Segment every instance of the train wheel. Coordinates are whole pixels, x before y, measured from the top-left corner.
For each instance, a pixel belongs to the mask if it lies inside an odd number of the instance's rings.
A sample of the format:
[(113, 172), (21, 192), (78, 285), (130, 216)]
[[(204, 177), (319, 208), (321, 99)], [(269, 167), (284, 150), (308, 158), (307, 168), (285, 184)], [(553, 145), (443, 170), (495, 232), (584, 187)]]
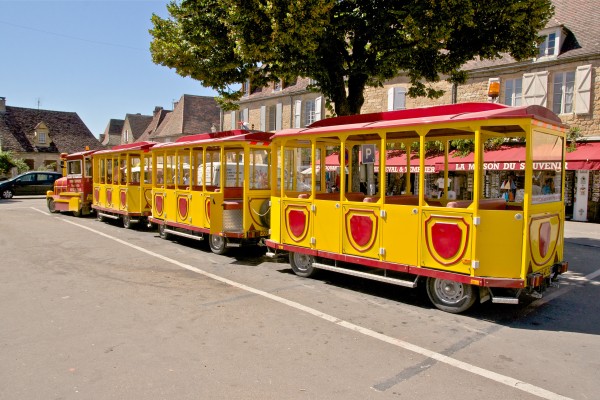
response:
[(53, 198), (48, 198), (47, 203), (48, 208), (51, 213), (55, 213), (59, 212), (56, 210), (55, 202)]
[(104, 222), (105, 218), (103, 217), (99, 211), (96, 211), (96, 217), (97, 221), (102, 222)]
[(164, 239), (168, 239), (169, 235), (166, 231), (166, 224), (162, 223), (164, 224), (158, 224), (158, 231), (160, 238)]
[(131, 217), (127, 215), (123, 215), (122, 218), (123, 227), (126, 229), (131, 229), (133, 225), (131, 221)]
[(74, 212), (72, 213), (74, 217), (81, 217), (82, 215), (82, 210), (80, 209), (76, 211), (72, 211)]
[(313, 265), (313, 257), (309, 255), (300, 253), (290, 252), (289, 255), (289, 261), (293, 271), (296, 275), (307, 278), (311, 276), (315, 273), (316, 269)]
[(439, 309), (446, 312), (455, 313), (460, 313), (465, 311), (473, 305), (476, 299), (476, 295), (472, 285), (465, 284), (454, 281), (428, 277), (426, 287), (428, 296), (433, 304)]
[(222, 255), (226, 253), (227, 252), (226, 239), (227, 238), (217, 235), (210, 234), (209, 239), (209, 245), (212, 252), (216, 254)]

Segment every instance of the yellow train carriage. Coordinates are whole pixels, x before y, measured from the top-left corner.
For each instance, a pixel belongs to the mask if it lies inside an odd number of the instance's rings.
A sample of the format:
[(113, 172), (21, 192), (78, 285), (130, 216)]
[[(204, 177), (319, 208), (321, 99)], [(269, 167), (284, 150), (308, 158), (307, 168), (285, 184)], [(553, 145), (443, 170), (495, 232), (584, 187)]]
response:
[(200, 240), (208, 239), (211, 250), (215, 253), (222, 254), (230, 247), (238, 247), (245, 244), (256, 244), (263, 238), (268, 236), (269, 223), (270, 177), (270, 133), (241, 130), (229, 131), (186, 136), (172, 143), (159, 144), (152, 149), (153, 161), (152, 214), (150, 221), (158, 225), (160, 237), (166, 238), (170, 235), (177, 235)]
[[(477, 300), (516, 304), (522, 292), (538, 296), (568, 268), (563, 256), (565, 127), (556, 115), (539, 106), (511, 107), (488, 103), (468, 103), (453, 105), (334, 118), (317, 122), (307, 128), (282, 130), (273, 136), (271, 236), (267, 242), (272, 254), (288, 250), (291, 267), (297, 275), (308, 277), (319, 268), (414, 288), (424, 279), (429, 297), (435, 306), (448, 312), (463, 312)], [(487, 168), (490, 161), (488, 150), (495, 143), (525, 143), (520, 171), (492, 171)], [(469, 139), (474, 146), (472, 168), (449, 171), (451, 161), (450, 141)], [(432, 158), (426, 150), (434, 146), (444, 153)], [(308, 184), (309, 191), (300, 187), (298, 177)], [(551, 188), (541, 189), (542, 182), (552, 182)], [(284, 169), (287, 174), (274, 174), (277, 169)]]
[(152, 159), (150, 149), (156, 144), (153, 142), (141, 142), (116, 146), (109, 150), (98, 151), (94, 155), (93, 203), (92, 208), (96, 210), (97, 219), (101, 221), (107, 219), (121, 220), (125, 228), (130, 228), (137, 224), (148, 224), (148, 217), (151, 213), (152, 197), (151, 198), (152, 188), (151, 180), (152, 176), (151, 163)]

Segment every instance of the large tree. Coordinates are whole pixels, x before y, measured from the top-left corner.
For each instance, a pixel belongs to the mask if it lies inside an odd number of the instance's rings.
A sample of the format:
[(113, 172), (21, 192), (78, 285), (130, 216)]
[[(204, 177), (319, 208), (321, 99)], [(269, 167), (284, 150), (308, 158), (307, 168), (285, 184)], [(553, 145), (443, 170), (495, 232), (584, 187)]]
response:
[(443, 79), (456, 83), (463, 83), (467, 76), (460, 69), (464, 63), (476, 57), (492, 59), (507, 53), (519, 61), (535, 56), (539, 30), (543, 28), (553, 13), (551, 0), (277, 0), (184, 0), (167, 5), (170, 17), (166, 19), (153, 15), (151, 53), (155, 63), (174, 68), (181, 76), (189, 76), (218, 91), (225, 106), (240, 97), (242, 92), (229, 90), (232, 85), (251, 79), (253, 86), (263, 86), (271, 80), (290, 79), (299, 76), (312, 78), (318, 83), (313, 87), (334, 103), (336, 115), (359, 114), (364, 101), (364, 91), (367, 86), (379, 86), (386, 80), (405, 73), (410, 79), (409, 95), (436, 97), (443, 94), (428, 84)]

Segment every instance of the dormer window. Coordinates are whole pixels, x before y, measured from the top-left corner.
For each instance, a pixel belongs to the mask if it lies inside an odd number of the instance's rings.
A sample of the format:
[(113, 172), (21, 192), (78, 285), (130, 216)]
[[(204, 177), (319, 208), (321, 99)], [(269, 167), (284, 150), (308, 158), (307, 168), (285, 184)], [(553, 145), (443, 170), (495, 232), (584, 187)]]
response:
[(542, 59), (546, 58), (557, 57), (559, 54), (562, 41), (561, 36), (561, 29), (555, 29), (555, 30), (544, 32), (540, 35), (544, 38), (544, 41), (539, 44), (538, 48), (539, 50), (538, 55), (538, 59)]
[(277, 91), (281, 91), (282, 87), (282, 83), (281, 80), (277, 80), (279, 81), (274, 82), (274, 91), (277, 92)]
[(35, 127), (34, 131), (35, 143), (36, 146), (46, 147), (48, 146), (50, 141), (49, 138), (49, 129), (45, 123), (41, 122)]

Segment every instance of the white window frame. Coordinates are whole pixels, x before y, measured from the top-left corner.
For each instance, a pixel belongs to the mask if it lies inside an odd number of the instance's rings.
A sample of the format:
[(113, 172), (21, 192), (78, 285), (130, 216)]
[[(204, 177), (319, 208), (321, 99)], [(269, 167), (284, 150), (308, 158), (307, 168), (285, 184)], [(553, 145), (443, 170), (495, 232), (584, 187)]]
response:
[(250, 93), (250, 79), (246, 79), (242, 85), (243, 95), (243, 97), (248, 97)]
[[(523, 80), (521, 76), (517, 78), (504, 79), (504, 100), (503, 104), (510, 106), (521, 106), (523, 103)], [(508, 89), (509, 87), (513, 89), (511, 91), (509, 94)], [(517, 94), (517, 87), (520, 86), (520, 89)]]
[[(575, 88), (575, 71), (565, 71), (563, 72), (558, 72), (554, 73), (553, 82), (553, 94), (552, 109), (555, 114), (569, 114), (574, 112)], [(557, 102), (557, 95), (561, 97)]]
[[(538, 54), (537, 59), (546, 59), (550, 58), (557, 57), (559, 54), (563, 39), (562, 40), (561, 28), (551, 30), (542, 32), (540, 36), (544, 36), (544, 41), (538, 45)], [(552, 47), (549, 46), (553, 43)]]
[(237, 120), (236, 115), (236, 111), (234, 110), (235, 111), (231, 111), (230, 115), (231, 123), (231, 130), (237, 129), (236, 128)]
[(44, 132), (39, 132), (37, 133), (38, 137), (38, 143), (41, 144), (46, 144), (46, 133)]

